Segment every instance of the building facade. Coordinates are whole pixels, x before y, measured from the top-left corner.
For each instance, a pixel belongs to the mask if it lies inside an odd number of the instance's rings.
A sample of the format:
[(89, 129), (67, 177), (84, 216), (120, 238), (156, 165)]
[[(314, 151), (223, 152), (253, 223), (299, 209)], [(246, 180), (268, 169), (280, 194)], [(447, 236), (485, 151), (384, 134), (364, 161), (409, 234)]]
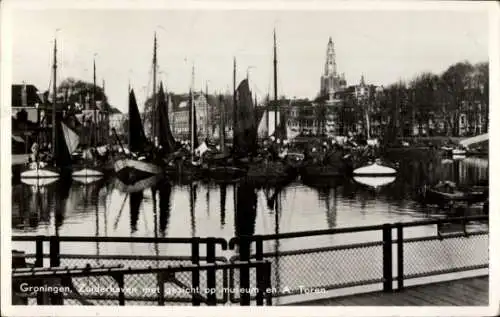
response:
[[(169, 117), (174, 138), (181, 140), (189, 140), (190, 137), (189, 133), (190, 129), (189, 124), (189, 95), (174, 95), (171, 99), (171, 108), (169, 112)], [(208, 99), (206, 95), (202, 93), (193, 93), (193, 101), (196, 114), (197, 134), (198, 138), (205, 138), (208, 136), (212, 136), (213, 132), (212, 121), (213, 116), (211, 110), (211, 105), (208, 103)]]

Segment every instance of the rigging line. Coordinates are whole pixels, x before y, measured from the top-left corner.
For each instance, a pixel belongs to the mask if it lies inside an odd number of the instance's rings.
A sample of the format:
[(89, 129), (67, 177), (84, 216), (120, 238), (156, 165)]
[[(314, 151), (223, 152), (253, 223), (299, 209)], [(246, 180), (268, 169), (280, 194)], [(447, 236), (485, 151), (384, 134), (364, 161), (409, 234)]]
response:
[(119, 221), (125, 205), (125, 203), (127, 199), (129, 194), (127, 192), (126, 194), (123, 201), (117, 217), (115, 220), (114, 226), (114, 230), (116, 230)]

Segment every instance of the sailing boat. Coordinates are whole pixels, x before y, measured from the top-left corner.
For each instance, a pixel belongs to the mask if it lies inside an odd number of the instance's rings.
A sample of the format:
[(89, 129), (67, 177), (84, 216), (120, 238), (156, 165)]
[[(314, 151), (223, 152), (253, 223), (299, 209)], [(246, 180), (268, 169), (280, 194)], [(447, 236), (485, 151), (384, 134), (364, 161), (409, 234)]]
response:
[(115, 161), (114, 166), (115, 171), (118, 177), (124, 184), (129, 185), (158, 174), (162, 172), (162, 169), (157, 165), (153, 163), (153, 159), (151, 151), (152, 146), (146, 138), (140, 114), (138, 109), (134, 92), (132, 88), (129, 94), (129, 138), (128, 153), (125, 152), (125, 149), (122, 149), (122, 157)]
[(78, 135), (67, 126), (63, 121), (62, 114), (57, 112), (57, 85), (56, 81), (57, 77), (57, 42), (55, 39), (54, 43), (53, 78), (52, 117), (52, 150), (51, 157), (45, 160), (40, 160), (37, 146), (34, 145), (32, 149), (33, 153), (33, 160), (21, 171), (20, 176), (22, 182), (31, 185), (45, 185), (53, 182), (59, 178), (61, 174), (66, 174), (70, 173), (71, 161), (71, 153), (75, 150), (78, 145), (79, 140)]
[[(243, 165), (238, 166), (236, 160), (233, 159), (227, 150), (225, 144), (225, 120), (224, 116), (225, 112), (225, 108), (222, 96), (220, 96), (221, 109), (220, 126), (220, 152), (209, 159), (208, 166), (208, 175), (216, 181), (225, 182), (230, 182), (239, 180), (245, 176), (246, 170)], [(249, 140), (240, 140), (240, 147), (237, 147), (238, 141), (242, 136), (242, 135), (235, 134), (233, 138), (233, 155), (235, 154), (235, 150), (242, 150), (241, 145), (242, 141), (244, 142)], [(237, 131), (235, 127), (232, 131)]]
[(167, 164), (166, 169), (167, 172), (175, 172), (175, 165), (171, 157), (173, 153), (177, 150), (177, 146), (174, 138), (171, 131), (170, 124), (168, 116), (168, 107), (165, 96), (162, 83), (160, 83), (160, 87), (158, 95), (158, 105), (156, 111), (157, 112), (156, 121), (158, 136), (158, 151), (161, 157), (163, 157)]
[[(73, 178), (77, 181), (88, 184), (98, 180), (104, 176), (104, 171), (97, 157), (92, 157), (92, 154), (90, 154), (90, 149), (96, 149), (97, 144), (91, 144), (91, 148), (83, 152), (90, 156), (83, 159), (83, 166), (74, 170), (72, 174)], [(96, 67), (94, 59), (93, 68), (93, 97), (94, 119), (94, 131), (97, 131), (97, 115), (96, 90)], [(93, 140), (97, 143), (97, 138), (95, 137), (90, 139)], [(94, 152), (98, 155), (97, 150)]]
[[(255, 185), (260, 185), (281, 184), (290, 181), (295, 177), (292, 167), (287, 165), (279, 156), (271, 158), (263, 157), (259, 157), (253, 160), (253, 162), (249, 164), (247, 175), (247, 180)], [(281, 127), (284, 125), (278, 125), (278, 110), (277, 73), (277, 55), (276, 32), (273, 37), (274, 41), (274, 56), (273, 60), (274, 74), (274, 129), (272, 138), (282, 138), (287, 136), (282, 133)], [(238, 91), (240, 98), (243, 102), (243, 105), (246, 105), (245, 100), (250, 100), (251, 105), (251, 94), (249, 94), (248, 81), (246, 80), (239, 85)], [(251, 140), (256, 147), (258, 127), (254, 120), (253, 125), (253, 131), (251, 135)], [(270, 122), (269, 111), (267, 113), (267, 121)], [(271, 146), (279, 146), (279, 144), (274, 144)], [(254, 149), (252, 145), (252, 150)]]
[[(188, 113), (189, 133), (190, 138), (189, 143), (189, 153), (187, 152), (187, 148), (184, 148), (184, 154), (182, 160), (179, 161), (177, 165), (177, 174), (181, 177), (181, 181), (190, 181), (194, 178), (198, 177), (202, 171), (201, 166), (201, 162), (200, 158), (196, 154), (198, 147), (199, 143), (197, 133), (197, 126), (196, 109), (194, 101), (193, 91), (193, 87), (191, 87), (189, 94), (189, 109)], [(192, 82), (191, 86), (194, 85), (194, 68), (193, 66), (192, 78)]]

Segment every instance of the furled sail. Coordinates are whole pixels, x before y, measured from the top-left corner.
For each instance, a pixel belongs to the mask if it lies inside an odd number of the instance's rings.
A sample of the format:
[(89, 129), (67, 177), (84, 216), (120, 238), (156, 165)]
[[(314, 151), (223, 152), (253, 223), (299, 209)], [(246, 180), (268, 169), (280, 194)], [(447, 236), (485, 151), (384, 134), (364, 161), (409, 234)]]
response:
[(147, 141), (144, 130), (140, 114), (138, 109), (136, 100), (135, 95), (133, 89), (129, 92), (129, 150), (132, 152), (140, 152), (145, 148)]
[(247, 79), (244, 79), (239, 85), (236, 92), (237, 105), (236, 120), (234, 127), (234, 148), (233, 150), (236, 155), (246, 155), (255, 153), (257, 145), (257, 129), (255, 121), (255, 114), (252, 97)]
[(158, 112), (157, 110), (158, 116), (157, 115), (158, 124), (157, 122), (159, 132), (158, 137), (159, 144), (167, 154), (175, 151), (175, 147), (176, 143), (171, 131), (168, 115), (168, 107), (163, 89), (162, 83), (160, 83), (160, 88), (158, 96), (159, 101), (158, 102)]

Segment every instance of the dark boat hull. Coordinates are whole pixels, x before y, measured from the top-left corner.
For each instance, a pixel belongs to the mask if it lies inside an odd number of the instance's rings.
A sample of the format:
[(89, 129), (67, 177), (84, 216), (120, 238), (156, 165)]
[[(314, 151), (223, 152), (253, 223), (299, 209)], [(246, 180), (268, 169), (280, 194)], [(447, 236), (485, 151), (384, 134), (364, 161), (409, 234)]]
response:
[(266, 163), (263, 162), (259, 163), (250, 164), (246, 176), (245, 181), (256, 186), (275, 185), (279, 185), (291, 181), (296, 178), (293, 168), (283, 163), (279, 162), (268, 162)]
[(311, 179), (317, 179), (324, 178), (322, 179), (332, 178), (336, 178), (341, 177), (346, 175), (346, 170), (343, 166), (331, 165), (306, 165), (301, 168), (300, 173), (302, 179), (310, 180)]
[(208, 177), (216, 181), (226, 182), (227, 181), (233, 181), (241, 179), (245, 177), (247, 172), (246, 170), (241, 168), (230, 166), (216, 166), (212, 167), (208, 167), (206, 173)]
[(124, 184), (129, 185), (158, 174), (162, 173), (162, 169), (156, 165), (150, 162), (146, 161), (142, 161), (130, 159), (120, 159), (115, 162), (114, 167), (115, 172), (117, 176)]
[(436, 204), (442, 206), (449, 204), (457, 203), (461, 202), (466, 203), (477, 203), (486, 201), (488, 195), (486, 191), (475, 190), (467, 191), (463, 191), (459, 190), (451, 192), (444, 192), (437, 189), (428, 189), (424, 191), (424, 202), (428, 204)]

